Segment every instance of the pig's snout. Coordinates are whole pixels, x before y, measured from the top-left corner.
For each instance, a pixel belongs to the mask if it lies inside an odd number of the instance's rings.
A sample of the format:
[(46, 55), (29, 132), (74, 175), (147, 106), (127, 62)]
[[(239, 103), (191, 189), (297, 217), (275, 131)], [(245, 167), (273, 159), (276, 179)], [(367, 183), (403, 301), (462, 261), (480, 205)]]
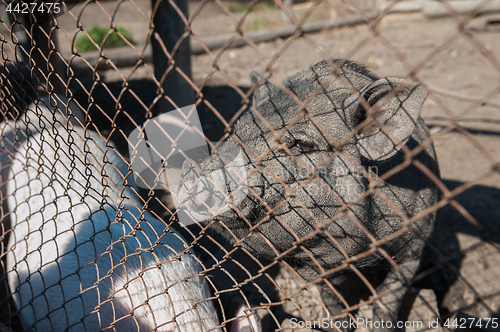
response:
[(237, 205), (245, 198), (248, 193), (244, 160), (240, 152), (235, 158), (227, 163), (223, 162), (222, 158), (213, 158), (199, 166), (188, 160), (184, 161), (181, 184), (177, 192), (177, 196), (179, 203), (178, 208), (190, 215), (191, 221), (187, 220), (190, 224), (193, 221), (200, 222), (209, 219), (230, 209), (233, 205)]
[(211, 214), (212, 216), (216, 215), (228, 199), (228, 195), (225, 180), (223, 176), (221, 176), (223, 171), (217, 171), (206, 174), (202, 174), (196, 178), (189, 179), (185, 179), (184, 184), (185, 189), (184, 196), (184, 200), (190, 210), (202, 214)]
[(186, 202), (190, 210), (195, 211), (199, 213), (210, 213), (210, 206), (213, 201), (213, 194), (212, 196), (213, 188), (202, 178), (196, 179), (194, 184), (188, 189)]
[[(189, 204), (189, 207), (194, 210), (195, 209), (197, 209), (199, 207), (194, 200), (191, 200)], [(198, 183), (196, 183), (192, 188), (192, 192), (197, 192), (198, 190)]]

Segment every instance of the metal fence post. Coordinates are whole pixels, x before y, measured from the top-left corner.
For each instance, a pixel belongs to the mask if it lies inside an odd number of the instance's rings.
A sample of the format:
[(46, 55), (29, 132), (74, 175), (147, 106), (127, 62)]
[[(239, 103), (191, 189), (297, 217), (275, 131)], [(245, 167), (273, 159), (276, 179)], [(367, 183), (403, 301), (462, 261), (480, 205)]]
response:
[[(173, 105), (167, 99), (161, 98), (158, 103), (158, 111), (162, 113), (194, 103), (194, 90), (182, 75), (176, 70), (180, 69), (188, 78), (191, 78), (191, 66), (189, 38), (182, 37), (186, 30), (186, 25), (179, 13), (179, 10), (186, 19), (188, 16), (187, 0), (152, 0), (153, 14), (154, 32), (152, 36), (153, 56), (155, 76), (161, 84), (163, 91), (162, 95), (170, 98), (177, 105)], [(166, 55), (165, 48), (168, 53)]]

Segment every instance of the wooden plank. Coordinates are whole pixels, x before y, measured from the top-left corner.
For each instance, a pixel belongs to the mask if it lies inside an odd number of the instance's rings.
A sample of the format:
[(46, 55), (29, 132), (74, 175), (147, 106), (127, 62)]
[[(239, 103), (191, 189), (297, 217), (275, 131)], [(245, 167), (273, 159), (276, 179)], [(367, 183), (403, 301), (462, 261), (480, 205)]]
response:
[(476, 15), (484, 14), (488, 14), (500, 12), (500, 0), (489, 0), (485, 1), (475, 0), (464, 0), (462, 1), (451, 1), (447, 2), (447, 7), (439, 1), (425, 1), (423, 5), (423, 14), (428, 18), (435, 18), (440, 17), (449, 16), (454, 12), (450, 13), (449, 7), (457, 13), (462, 14), (468, 14), (473, 13)]
[[(197, 40), (191, 38), (190, 45), (191, 55), (206, 54), (206, 48), (212, 51), (220, 48), (230, 40), (229, 48), (240, 47), (247, 45), (246, 39), (234, 33), (220, 35), (201, 38), (201, 43)], [(334, 29), (345, 26), (352, 26), (366, 23), (367, 18), (374, 19), (377, 14), (370, 14), (365, 17), (357, 15), (331, 20), (327, 19), (310, 22), (305, 23), (302, 27), (302, 33), (312, 33), (328, 29)], [(264, 42), (281, 38), (286, 38), (295, 34), (297, 30), (296, 25), (285, 25), (285, 26), (269, 29), (264, 29), (256, 31), (250, 31), (244, 34), (255, 43)], [(105, 49), (103, 52), (106, 58), (118, 67), (135, 66), (139, 59), (139, 53), (131, 52), (129, 46), (112, 49)], [(94, 68), (100, 58), (100, 53), (96, 51), (82, 53), (82, 58), (83, 56)], [(141, 60), (146, 63), (153, 63), (153, 56), (151, 48), (147, 46)], [(73, 58), (72, 63), (73, 67), (84, 69), (89, 67), (84, 61), (78, 58)], [(101, 61), (98, 68), (100, 70), (108, 69), (112, 66), (106, 61)]]

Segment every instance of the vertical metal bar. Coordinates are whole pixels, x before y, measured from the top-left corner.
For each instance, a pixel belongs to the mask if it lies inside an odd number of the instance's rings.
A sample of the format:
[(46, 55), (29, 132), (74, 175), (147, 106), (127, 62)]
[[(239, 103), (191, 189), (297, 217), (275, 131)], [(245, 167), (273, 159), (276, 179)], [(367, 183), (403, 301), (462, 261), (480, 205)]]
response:
[[(163, 89), (163, 95), (172, 100), (175, 105), (165, 98), (161, 98), (158, 103), (158, 110), (160, 114), (174, 109), (183, 107), (194, 103), (194, 90), (186, 80), (176, 69), (180, 69), (187, 77), (191, 78), (191, 57), (189, 38), (182, 39), (186, 31), (186, 25), (183, 19), (180, 15), (179, 11), (183, 13), (184, 18), (188, 18), (188, 6), (186, 0), (152, 0), (153, 14), (154, 33), (152, 37), (153, 55), (155, 74)], [(165, 54), (166, 49), (169, 54)], [(177, 45), (181, 39), (183, 40)]]

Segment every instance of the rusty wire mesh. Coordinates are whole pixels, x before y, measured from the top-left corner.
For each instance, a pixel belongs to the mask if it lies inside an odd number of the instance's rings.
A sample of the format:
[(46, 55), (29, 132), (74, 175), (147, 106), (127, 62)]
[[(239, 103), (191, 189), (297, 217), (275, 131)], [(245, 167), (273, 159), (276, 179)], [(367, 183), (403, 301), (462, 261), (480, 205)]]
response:
[[(326, 330), (306, 324), (327, 318), (336, 321), (373, 317), (377, 306), (390, 308), (393, 294), (406, 294), (390, 317), (395, 321), (423, 321), (423, 327), (406, 327), (407, 331), (426, 330), (428, 322), (438, 320), (437, 330), (456, 330), (464, 321), (481, 330), (491, 330), (500, 313), (499, 181), (498, 100), (500, 70), (497, 16), (479, 16), (496, 3), (485, 1), (463, 14), (451, 2), (441, 1), (440, 13), (447, 18), (424, 20), (424, 10), (399, 13), (395, 9), (406, 2), (330, 1), (303, 2), (288, 8), (282, 1), (237, 3), (218, 0), (187, 3), (183, 1), (113, 1), (61, 2), (62, 15), (2, 15), (1, 35), (3, 68), (1, 75), (2, 142), (2, 258), (0, 312), (0, 328), (15, 331), (30, 330), (23, 312), (35, 305), (50, 308), (35, 316), (39, 331), (74, 325), (75, 330), (107, 330), (227, 330), (248, 323), (253, 331)], [(188, 105), (196, 105), (207, 142), (213, 151), (238, 146), (253, 166), (247, 177), (267, 180), (266, 186), (280, 193), (277, 202), (257, 185), (248, 187), (248, 198), (260, 211), (235, 204), (227, 214), (181, 228), (172, 199), (177, 193), (166, 190), (136, 189), (128, 146), (131, 132), (160, 113)], [(389, 123), (377, 117), (385, 103), (403, 103), (417, 92), (416, 82), (429, 94), (420, 114), (431, 129), (419, 142), (407, 143)], [(352, 140), (381, 133), (397, 156), (386, 163), (367, 162), (372, 155), (353, 156)], [(360, 71), (374, 82), (377, 78), (346, 60), (355, 59), (379, 76), (400, 76), (385, 95), (370, 100), (356, 78)], [(340, 162), (366, 186), (349, 199), (322, 170)], [(336, 122), (347, 127), (340, 136), (322, 112), (327, 104), (338, 114), (357, 102), (359, 122)], [(401, 176), (422, 187), (415, 197), (388, 196), (381, 188)], [(380, 233), (375, 220), (382, 212), (359, 207), (368, 199), (375, 200), (394, 221), (390, 232)], [(397, 252), (414, 241), (426, 243), (413, 254), (421, 258), (418, 270), (406, 274), (406, 259)], [(82, 247), (63, 253), (80, 263), (64, 276), (67, 261), (56, 258), (66, 240)], [(301, 127), (303, 135), (323, 141), (328, 151), (294, 137), (294, 128)], [(291, 169), (273, 164), (283, 157), (308, 171), (290, 177)], [(55, 299), (73, 278), (79, 290), (74, 298)], [(55, 267), (57, 272), (53, 286), (40, 280), (41, 270)], [(91, 23), (108, 27), (103, 40), (93, 40)], [(364, 249), (356, 251), (342, 241), (355, 235), (360, 238)], [(283, 78), (319, 61), (323, 64), (282, 82)], [(102, 46), (117, 36), (125, 45), (116, 50)], [(89, 53), (77, 49), (83, 35), (92, 41)], [(44, 263), (31, 270), (42, 250), (50, 250)], [(351, 227), (341, 236), (330, 228), (347, 223)], [(324, 197), (308, 198), (302, 194), (315, 187)], [(165, 39), (162, 24), (175, 31), (173, 39)], [(320, 212), (323, 204), (336, 206), (336, 213)], [(221, 164), (229, 164), (231, 152), (220, 153)], [(83, 314), (75, 301), (93, 303)], [(336, 263), (325, 263), (335, 250), (341, 257)], [(165, 138), (166, 144), (179, 143), (183, 135)], [(442, 175), (431, 155), (435, 144)], [(84, 280), (85, 268), (91, 269), (96, 279)], [(91, 253), (85, 262), (76, 254), (87, 250)], [(43, 112), (52, 105), (57, 105), (54, 115)], [(432, 236), (430, 221), (439, 212)], [(125, 26), (133, 33), (131, 38), (117, 26)], [(49, 232), (60, 227), (60, 240)], [(54, 308), (50, 301), (62, 301), (64, 306)], [(252, 69), (261, 75), (250, 82)], [(159, 266), (164, 272), (149, 278)], [(340, 98), (325, 103), (325, 96)], [(377, 265), (374, 274), (365, 266)], [(327, 247), (317, 251), (315, 242)], [(388, 274), (395, 280), (383, 283)], [(322, 156), (303, 157), (311, 152)], [(131, 288), (144, 294), (131, 294)], [(168, 12), (168, 19), (157, 17)]]

